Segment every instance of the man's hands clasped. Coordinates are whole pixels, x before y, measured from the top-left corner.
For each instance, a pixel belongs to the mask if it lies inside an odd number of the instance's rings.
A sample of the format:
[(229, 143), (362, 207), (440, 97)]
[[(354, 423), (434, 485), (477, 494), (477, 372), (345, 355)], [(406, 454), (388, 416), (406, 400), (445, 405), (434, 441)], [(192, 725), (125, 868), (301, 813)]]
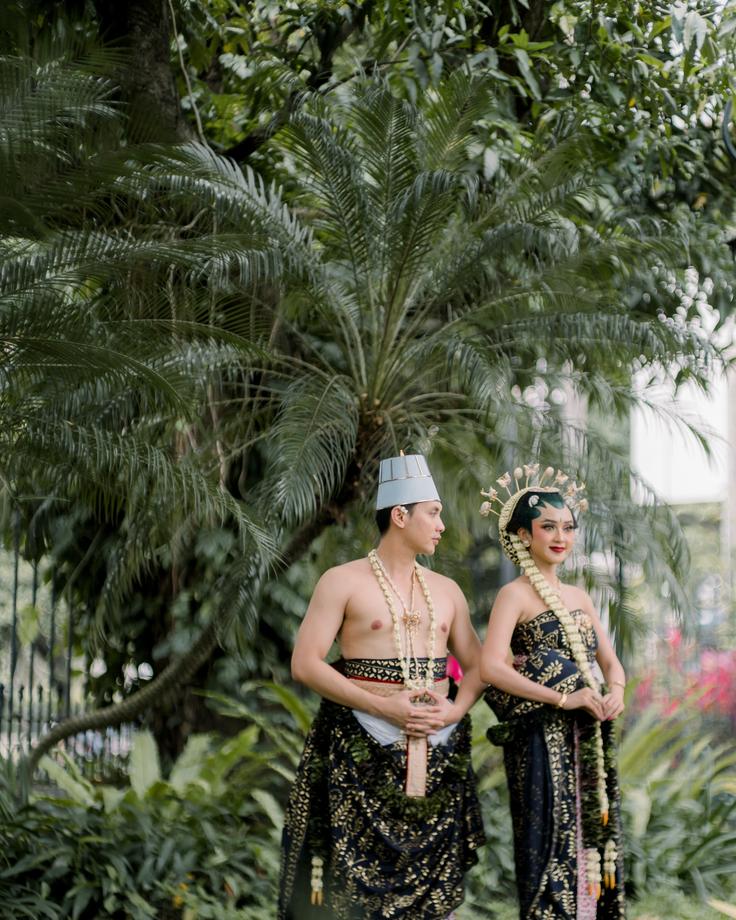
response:
[(400, 728), (410, 737), (427, 737), (443, 727), (457, 721), (461, 718), (454, 703), (448, 698), (429, 690), (405, 690), (384, 699), (384, 717)]

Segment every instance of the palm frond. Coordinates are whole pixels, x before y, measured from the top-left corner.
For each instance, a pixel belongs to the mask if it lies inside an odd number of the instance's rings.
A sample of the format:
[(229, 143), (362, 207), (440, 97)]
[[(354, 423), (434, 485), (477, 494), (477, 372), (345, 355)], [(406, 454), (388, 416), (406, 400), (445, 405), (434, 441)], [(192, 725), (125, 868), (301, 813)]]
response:
[(283, 394), (280, 412), (273, 424), (270, 438), (272, 471), (267, 479), (274, 483), (268, 489), (273, 501), (273, 510), (288, 525), (308, 519), (335, 494), (343, 480), (349, 462), (354, 454), (358, 425), (357, 405), (347, 380), (337, 377), (327, 378), (321, 375), (294, 381)]
[(329, 245), (336, 258), (347, 263), (353, 277), (356, 291), (363, 290), (363, 296), (369, 304), (370, 288), (365, 270), (370, 261), (371, 255), (369, 243), (372, 213), (365, 195), (359, 169), (352, 154), (353, 142), (346, 130), (335, 126), (321, 117), (300, 111), (278, 137), (295, 159), (295, 168), (300, 170), (303, 191), (299, 197), (304, 206), (316, 210), (312, 223), (322, 240)]
[(475, 141), (474, 124), (487, 114), (492, 102), (490, 87), (485, 78), (471, 75), (460, 68), (451, 74), (447, 82), (439, 89), (430, 93), (427, 104), (424, 109), (417, 145), (421, 167), (425, 171), (445, 170), (460, 174), (467, 167), (470, 159), (470, 147)]
[[(628, 458), (595, 423), (596, 414), (621, 418), (650, 397), (632, 386), (633, 368), (700, 379), (725, 357), (691, 323), (673, 319), (674, 304), (646, 310), (639, 292), (652, 264), (678, 267), (690, 233), (673, 219), (654, 222), (610, 203), (599, 179), (600, 152), (583, 130), (494, 181), (484, 181), (475, 157), (478, 121), (494, 103), (491, 88), (460, 73), (415, 105), (396, 98), (382, 81), (364, 81), (297, 102), (287, 125), (270, 137), (267, 153), (277, 167), (279, 186), (197, 144), (137, 147), (122, 143), (123, 117), (111, 103), (110, 83), (62, 67), (0, 62), (0, 110), (9, 116), (0, 130), (0, 194), (20, 202), (0, 220), (0, 328), (9, 344), (0, 361), (0, 399), (8, 458), (0, 468), (9, 491), (36, 510), (78, 506), (111, 536), (96, 623), (100, 642), (142, 580), (172, 565), (172, 556), (196, 566), (196, 531), (200, 525), (221, 525), (236, 536), (227, 563), (238, 578), (213, 578), (223, 640), (234, 621), (221, 616), (229, 604), (243, 622), (233, 639), (244, 649), (256, 625), (257, 598), (281, 545), (301, 542), (373, 490), (377, 457), (414, 444), (429, 452), (451, 498), (470, 515), (477, 496), (468, 490), (512, 447), (541, 454), (552, 464), (565, 457), (588, 479), (595, 502), (585, 539), (589, 556), (640, 565), (674, 586), (688, 557), (672, 515), (653, 501), (642, 509), (631, 502)], [(523, 397), (541, 379), (547, 388), (580, 398), (590, 409), (590, 425), (582, 429), (553, 400), (539, 408)], [(49, 211), (18, 153), (25, 149), (45, 180)], [(619, 600), (622, 589), (610, 571), (602, 581)]]

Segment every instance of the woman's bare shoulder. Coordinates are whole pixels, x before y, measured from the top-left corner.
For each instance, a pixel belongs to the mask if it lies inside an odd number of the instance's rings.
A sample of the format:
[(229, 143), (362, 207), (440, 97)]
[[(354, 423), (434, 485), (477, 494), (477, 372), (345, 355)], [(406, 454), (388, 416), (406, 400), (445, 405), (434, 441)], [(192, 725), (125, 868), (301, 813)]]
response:
[(505, 623), (511, 626), (525, 618), (530, 602), (528, 591), (529, 587), (521, 578), (517, 578), (501, 587), (494, 600), (491, 612), (490, 623)]
[(500, 588), (496, 598), (508, 602), (516, 600), (521, 601), (528, 598), (530, 594), (533, 590), (526, 579), (521, 575), (515, 579), (507, 583)]
[(587, 612), (594, 611), (595, 609), (589, 594), (581, 587), (574, 585), (565, 585), (565, 593), (577, 609), (581, 609)]

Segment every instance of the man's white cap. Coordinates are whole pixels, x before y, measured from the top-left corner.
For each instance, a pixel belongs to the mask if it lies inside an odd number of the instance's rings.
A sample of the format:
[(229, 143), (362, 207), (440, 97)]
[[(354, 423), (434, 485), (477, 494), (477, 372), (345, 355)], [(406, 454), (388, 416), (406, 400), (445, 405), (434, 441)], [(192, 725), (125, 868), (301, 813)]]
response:
[(426, 501), (440, 501), (439, 496), (424, 456), (419, 454), (403, 455), (380, 461), (378, 492), (376, 502), (376, 510)]

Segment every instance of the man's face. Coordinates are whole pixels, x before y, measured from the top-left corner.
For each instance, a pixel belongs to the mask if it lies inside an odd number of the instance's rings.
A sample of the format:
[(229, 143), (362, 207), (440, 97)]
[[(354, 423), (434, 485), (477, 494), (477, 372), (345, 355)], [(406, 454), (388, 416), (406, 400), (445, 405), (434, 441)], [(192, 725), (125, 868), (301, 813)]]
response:
[(433, 555), (444, 531), (445, 527), (441, 519), (442, 505), (439, 501), (426, 501), (415, 504), (410, 513), (404, 515), (404, 536), (416, 554)]

